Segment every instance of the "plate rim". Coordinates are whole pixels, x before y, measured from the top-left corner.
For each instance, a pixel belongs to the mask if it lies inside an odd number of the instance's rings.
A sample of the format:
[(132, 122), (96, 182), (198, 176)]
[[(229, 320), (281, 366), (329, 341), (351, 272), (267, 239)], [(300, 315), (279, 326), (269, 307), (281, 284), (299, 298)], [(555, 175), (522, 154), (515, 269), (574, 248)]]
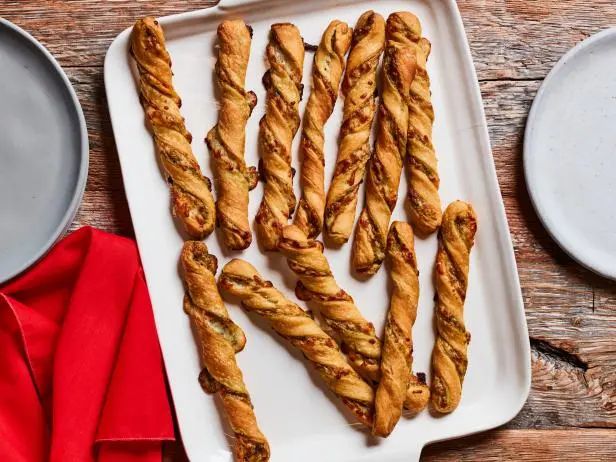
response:
[(544, 228), (550, 236), (565, 253), (577, 263), (586, 269), (604, 278), (616, 280), (616, 270), (610, 271), (597, 265), (595, 261), (585, 258), (584, 253), (566, 244), (566, 240), (554, 222), (550, 219), (549, 215), (541, 204), (541, 195), (536, 188), (531, 166), (531, 157), (536, 149), (531, 141), (532, 134), (535, 128), (540, 109), (544, 104), (545, 97), (552, 83), (568, 62), (596, 43), (611, 36), (616, 36), (616, 27), (610, 27), (594, 34), (578, 43), (563, 55), (546, 76), (539, 88), (531, 106), (524, 130), (523, 153), (523, 168), (526, 185), (532, 205)]
[(51, 66), (64, 85), (70, 97), (70, 101), (76, 113), (78, 122), (81, 146), (79, 169), (75, 188), (70, 202), (60, 221), (43, 246), (21, 265), (10, 271), (5, 275), (0, 275), (0, 285), (6, 283), (27, 270), (41, 259), (64, 234), (73, 222), (82, 200), (87, 181), (89, 166), (89, 141), (86, 122), (81, 105), (74, 89), (67, 75), (52, 54), (35, 38), (31, 34), (20, 27), (0, 16), (0, 28), (5, 27), (19, 36), (24, 40), (30, 43)]

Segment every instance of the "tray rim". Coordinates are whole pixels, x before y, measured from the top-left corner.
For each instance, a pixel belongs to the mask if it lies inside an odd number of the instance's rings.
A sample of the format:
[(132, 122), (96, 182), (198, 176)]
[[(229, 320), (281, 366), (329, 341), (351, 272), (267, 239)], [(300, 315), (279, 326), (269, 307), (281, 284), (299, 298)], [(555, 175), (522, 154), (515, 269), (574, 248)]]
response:
[[(514, 299), (510, 302), (517, 307), (516, 312), (517, 323), (525, 334), (525, 340), (517, 343), (521, 350), (518, 356), (524, 367), (524, 387), (516, 402), (508, 406), (507, 414), (494, 419), (485, 418), (485, 423), (469, 430), (438, 438), (419, 442), (414, 454), (408, 454), (406, 460), (418, 460), (422, 450), (427, 444), (468, 436), (501, 426), (513, 419), (520, 411), (526, 402), (531, 389), (531, 351), (526, 318), (514, 250), (492, 152), (486, 116), (473, 58), (461, 15), (456, 0), (437, 0), (451, 11), (451, 15), (455, 22), (456, 33), (464, 38), (464, 43), (461, 44), (464, 52), (463, 60), (465, 76), (471, 83), (469, 90), (472, 94), (472, 102), (480, 117), (480, 123), (472, 127), (482, 152), (481, 158), (484, 170), (484, 176), (489, 188), (499, 194), (491, 194), (489, 199), (498, 219), (496, 223), (504, 261), (508, 273), (505, 278), (507, 291)], [(159, 17), (156, 18), (164, 27), (176, 26), (180, 23), (218, 14), (225, 15), (234, 8), (258, 4), (263, 2), (272, 3), (282, 3), (286, 0), (220, 0), (218, 4), (211, 7)], [(104, 68), (104, 78), (112, 127), (114, 123), (108, 84), (113, 78), (109, 63), (115, 58), (115, 54), (127, 50), (128, 38), (133, 26), (129, 26), (114, 39), (106, 54)], [(182, 433), (182, 425), (178, 416), (179, 429)], [(121, 168), (123, 179), (126, 172)], [(174, 390), (170, 385), (172, 399)], [(122, 155), (118, 156), (122, 166)], [(128, 200), (129, 210), (132, 204)], [(350, 4), (350, 0), (343, 2)]]
[(78, 120), (80, 143), (81, 144), (79, 170), (77, 174), (77, 180), (72, 197), (60, 221), (43, 246), (20, 266), (0, 278), (0, 286), (23, 273), (45, 256), (53, 246), (68, 230), (77, 214), (83, 198), (87, 182), (89, 167), (89, 138), (84, 113), (76, 93), (68, 77), (58, 62), (48, 49), (27, 31), (4, 18), (0, 17), (0, 28), (5, 27), (33, 46), (52, 67), (55, 74), (62, 81), (70, 99), (71, 106), (75, 111)]

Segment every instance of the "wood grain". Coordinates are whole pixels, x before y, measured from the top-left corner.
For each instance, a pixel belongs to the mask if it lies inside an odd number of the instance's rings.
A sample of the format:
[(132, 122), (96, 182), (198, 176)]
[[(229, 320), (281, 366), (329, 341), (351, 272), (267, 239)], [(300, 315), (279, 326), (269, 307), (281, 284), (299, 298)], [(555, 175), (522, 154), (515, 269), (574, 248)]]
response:
[[(519, 79), (543, 79), (547, 72), (563, 54), (579, 41), (596, 32), (616, 24), (616, 11), (613, 0), (566, 0), (458, 0), (480, 80)], [(98, 0), (74, 0), (66, 2), (54, 0), (25, 1), (21, 0), (2, 0), (1, 15), (32, 32), (57, 58), (62, 66), (101, 66), (107, 49), (112, 40), (119, 32), (133, 23), (136, 18), (147, 15), (161, 16), (211, 6), (218, 2), (211, 0), (173, 1), (155, 0), (138, 1), (128, 0), (117, 0), (105, 2)]]
[(529, 462), (552, 462), (563, 461), (604, 462), (613, 461), (616, 453), (616, 436), (613, 431), (607, 430), (499, 430), (429, 446), (423, 450), (421, 462), (497, 462), (506, 461)]
[[(616, 453), (616, 436), (613, 431), (589, 429), (579, 430), (562, 430), (497, 430), (455, 440), (429, 445), (422, 452), (420, 462), (500, 462), (505, 461), (528, 462), (554, 462), (567, 460), (589, 462), (612, 462)], [(187, 462), (188, 460), (181, 447), (174, 444), (166, 444), (163, 462)]]
[(595, 0), (591, 1), (577, 0), (457, 0), (470, 41), (480, 80), (513, 79), (517, 80), (542, 79), (563, 54), (583, 39), (616, 23), (616, 11), (613, 0)]
[[(616, 436), (613, 430), (600, 430), (616, 426), (616, 285), (581, 268), (560, 250), (541, 225), (530, 203), (523, 176), (521, 147), (527, 113), (541, 81), (564, 52), (589, 35), (616, 23), (616, 9), (612, 0), (568, 0), (458, 0), (479, 74), (496, 166), (514, 244), (528, 321), (532, 349), (533, 385), (529, 400), (519, 415), (502, 430), (428, 447), (421, 460), (438, 461), (495, 460), (548, 461), (583, 457), (585, 461), (613, 460), (616, 453)], [(163, 15), (209, 6), (216, 2), (205, 0), (191, 1), (189, 5), (180, 0), (119, 1), (79, 0), (68, 2), (49, 0), (30, 2), (0, 1), (0, 15), (29, 31), (53, 53), (67, 72), (76, 90), (84, 110), (90, 136), (90, 173), (83, 202), (71, 229), (89, 225), (131, 237), (133, 233), (105, 101), (102, 73), (104, 55), (113, 38), (137, 18), (148, 14)], [(166, 460), (183, 461), (181, 447), (169, 446)]]

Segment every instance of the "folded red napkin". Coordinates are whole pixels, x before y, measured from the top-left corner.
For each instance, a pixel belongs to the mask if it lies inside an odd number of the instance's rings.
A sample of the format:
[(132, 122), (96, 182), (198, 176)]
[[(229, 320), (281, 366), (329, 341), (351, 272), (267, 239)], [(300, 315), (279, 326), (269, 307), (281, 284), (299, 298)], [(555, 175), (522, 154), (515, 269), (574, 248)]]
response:
[(0, 288), (0, 460), (15, 462), (78, 462), (87, 461), (110, 462), (160, 462), (162, 441), (174, 439), (171, 415), (165, 386), (162, 360), (147, 290), (140, 266), (137, 248), (133, 241), (89, 228), (84, 228), (63, 239), (39, 263), (15, 280)]

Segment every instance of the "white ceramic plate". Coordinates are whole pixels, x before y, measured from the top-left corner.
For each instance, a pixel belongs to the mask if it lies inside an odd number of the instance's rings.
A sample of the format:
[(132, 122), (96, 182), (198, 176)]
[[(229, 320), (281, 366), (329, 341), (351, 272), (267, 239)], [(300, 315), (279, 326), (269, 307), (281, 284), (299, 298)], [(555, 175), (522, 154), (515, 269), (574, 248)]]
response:
[[(255, 91), (260, 101), (247, 127), (247, 164), (256, 166), (258, 122), (263, 113), (265, 93), (260, 79), (265, 71), (264, 52), (271, 23), (290, 21), (299, 27), (307, 43), (317, 43), (330, 20), (337, 18), (354, 25), (361, 13), (373, 7), (385, 17), (394, 11), (411, 10), (420, 17), (427, 37), (434, 43), (430, 65), (437, 118), (434, 138), (439, 152), (443, 203), (459, 198), (471, 201), (479, 214), (479, 231), (472, 257), (466, 317), (473, 339), (470, 346), (470, 363), (460, 407), (454, 414), (438, 419), (425, 412), (414, 419), (403, 419), (388, 440), (375, 441), (362, 431), (297, 352), (290, 350), (265, 324), (232, 305), (231, 315), (245, 331), (249, 342), (238, 358), (254, 403), (260, 426), (270, 441), (273, 461), (410, 461), (418, 458), (424, 444), (493, 428), (513, 418), (526, 400), (530, 382), (530, 353), (523, 307), (512, 246), (496, 177), (477, 80), (457, 7), (453, 0), (397, 0), (383, 1), (319, 0), (308, 2), (256, 1), (248, 3), (225, 1), (215, 8), (161, 19), (168, 41), (178, 91), (183, 99), (182, 111), (194, 136), (193, 149), (207, 175), (212, 177), (203, 137), (218, 119), (213, 84), (216, 27), (223, 18), (240, 15), (255, 29), (246, 87)], [(157, 325), (182, 436), (190, 458), (195, 461), (227, 461), (231, 459), (225, 426), (211, 397), (204, 395), (198, 384), (199, 362), (188, 319), (182, 311), (183, 288), (176, 269), (182, 242), (169, 213), (169, 192), (156, 162), (152, 139), (146, 128), (128, 53), (129, 29), (111, 45), (105, 64), (105, 79), (110, 111), (131, 213), (153, 303)], [(368, 282), (359, 282), (349, 274), (350, 243), (339, 250), (326, 250), (339, 284), (354, 296), (366, 317), (382, 328), (388, 303), (387, 276), (383, 269)], [(420, 310), (414, 331), (416, 371), (428, 371), (434, 336), (432, 324), (433, 302), (432, 270), (437, 246), (436, 236), (416, 243), (421, 272)], [(246, 258), (293, 300), (295, 278), (279, 255), (263, 255), (255, 243), (242, 254), (230, 254), (221, 248), (216, 233), (206, 240), (209, 247), (223, 265), (232, 255)], [(341, 120), (341, 100), (326, 128), (326, 156), (327, 178), (331, 175), (336, 155), (336, 140)], [(250, 214), (253, 219), (263, 194), (261, 185), (250, 196)], [(312, 54), (305, 59), (304, 82), (309, 90)], [(406, 219), (402, 198), (393, 218)], [(401, 197), (407, 192), (403, 181)]]
[(524, 147), (524, 168), (530, 196), (537, 212), (548, 231), (562, 248), (585, 267), (608, 278), (616, 280), (616, 29), (609, 29), (593, 36), (579, 44), (562, 58), (548, 76), (539, 91), (532, 107), (527, 124)]
[(17, 275), (38, 260), (64, 232), (71, 223), (78, 208), (85, 188), (88, 169), (88, 138), (85, 121), (79, 102), (67, 77), (50, 53), (28, 33), (6, 20), (0, 18), (0, 166), (0, 283)]

